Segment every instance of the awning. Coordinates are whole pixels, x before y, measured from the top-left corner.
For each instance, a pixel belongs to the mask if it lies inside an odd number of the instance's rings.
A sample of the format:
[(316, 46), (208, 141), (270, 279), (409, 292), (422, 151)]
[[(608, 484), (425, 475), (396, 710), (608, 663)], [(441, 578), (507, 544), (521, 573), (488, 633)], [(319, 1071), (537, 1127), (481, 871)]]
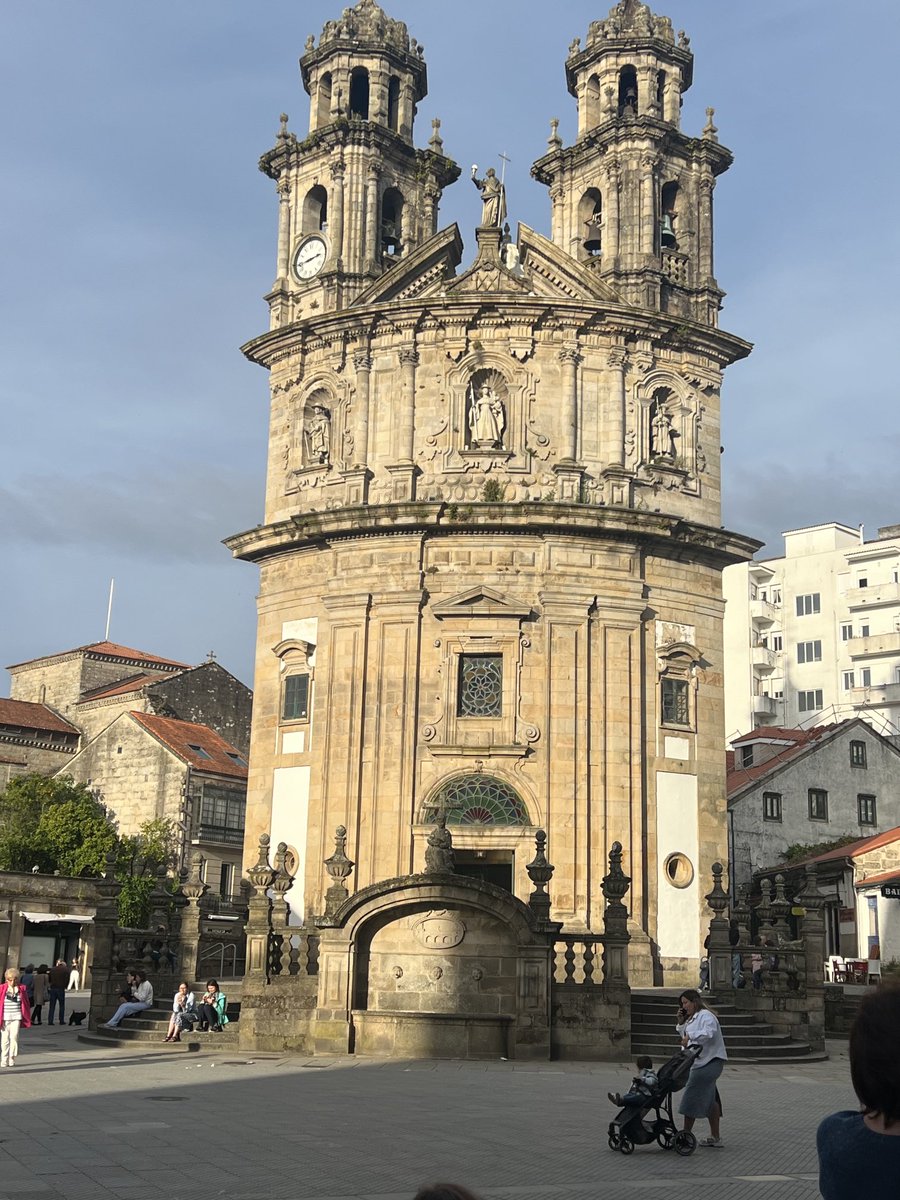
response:
[(32, 923), (91, 923), (94, 919), (92, 915), (72, 913), (39, 912), (21, 911), (19, 915)]

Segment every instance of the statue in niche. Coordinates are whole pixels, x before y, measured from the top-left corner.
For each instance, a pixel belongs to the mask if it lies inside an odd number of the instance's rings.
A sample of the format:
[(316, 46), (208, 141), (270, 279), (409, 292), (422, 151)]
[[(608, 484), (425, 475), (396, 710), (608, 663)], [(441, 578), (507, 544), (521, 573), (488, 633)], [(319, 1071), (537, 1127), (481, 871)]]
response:
[(657, 396), (655, 400), (651, 415), (650, 432), (650, 458), (674, 460), (674, 439), (676, 435), (671, 418), (661, 397)]
[(317, 404), (312, 407), (311, 414), (305, 423), (304, 432), (307, 465), (321, 465), (329, 463), (331, 446), (331, 426), (330, 415), (327, 409), (321, 404)]
[(481, 194), (483, 205), (483, 211), (480, 226), (502, 229), (503, 223), (507, 215), (505, 185), (497, 178), (495, 168), (489, 168), (486, 172), (485, 178), (480, 180), (477, 176), (477, 165), (473, 165), (472, 172), (472, 181)]
[(504, 404), (498, 393), (489, 381), (485, 380), (476, 386), (474, 380), (470, 382), (468, 398), (469, 403), (468, 422), (471, 446), (480, 449), (496, 449), (502, 447), (506, 421), (506, 413)]

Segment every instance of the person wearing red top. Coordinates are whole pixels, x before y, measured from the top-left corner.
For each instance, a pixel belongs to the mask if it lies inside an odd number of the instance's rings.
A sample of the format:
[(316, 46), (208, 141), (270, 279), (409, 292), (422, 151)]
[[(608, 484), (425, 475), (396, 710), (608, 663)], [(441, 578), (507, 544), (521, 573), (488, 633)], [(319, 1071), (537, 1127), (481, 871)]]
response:
[(18, 1038), (20, 1027), (30, 1027), (30, 1005), (26, 988), (21, 986), (19, 972), (11, 967), (5, 973), (5, 982), (0, 985), (0, 1067), (14, 1067), (18, 1051)]

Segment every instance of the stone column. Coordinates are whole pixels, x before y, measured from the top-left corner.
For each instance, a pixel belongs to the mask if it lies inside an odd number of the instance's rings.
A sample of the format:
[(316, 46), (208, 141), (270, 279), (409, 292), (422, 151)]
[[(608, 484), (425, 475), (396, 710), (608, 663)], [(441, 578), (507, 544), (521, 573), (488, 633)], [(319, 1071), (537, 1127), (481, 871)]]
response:
[(555, 183), (550, 189), (550, 194), (552, 207), (551, 214), (551, 238), (556, 244), (561, 245), (563, 234), (563, 202), (565, 195), (565, 190), (561, 183)]
[(717, 993), (733, 990), (731, 962), (731, 951), (729, 935), (729, 921), (725, 914), (728, 907), (728, 896), (722, 886), (723, 867), (719, 862), (712, 864), (713, 888), (705, 898), (714, 915), (710, 922), (708, 955), (710, 968), (709, 976), (711, 989)]
[(626, 390), (626, 370), (627, 356), (625, 350), (613, 349), (608, 352), (607, 360), (611, 375), (611, 382), (608, 419), (609, 436), (608, 461), (611, 466), (624, 467), (625, 459), (625, 412)]
[(656, 240), (657, 208), (656, 196), (657, 190), (657, 157), (652, 154), (644, 154), (641, 158), (641, 166), (642, 170), (640, 188), (640, 238), (639, 251), (647, 258), (652, 258), (655, 253)]
[(276, 274), (277, 280), (286, 280), (289, 273), (290, 232), (291, 212), (290, 200), (291, 188), (289, 180), (283, 175), (277, 182), (277, 191), (279, 198), (278, 239)]
[(622, 844), (616, 840), (609, 851), (609, 871), (602, 881), (602, 890), (606, 903), (604, 911), (603, 966), (603, 981), (605, 985), (628, 986), (628, 945), (630, 938), (628, 931), (628, 910), (623, 902), (631, 881), (622, 868)]
[(189, 903), (182, 913), (180, 945), (180, 968), (183, 975), (189, 981), (199, 980), (199, 952), (202, 933), (202, 903), (209, 887), (201, 878), (203, 856), (199, 850), (192, 854), (190, 872), (187, 880), (181, 885), (181, 892)]
[(414, 113), (415, 104), (412, 85), (409, 79), (401, 80), (398, 130), (401, 137), (408, 141), (412, 141)]
[(361, 351), (353, 356), (353, 363), (356, 373), (356, 392), (354, 404), (356, 411), (356, 419), (354, 427), (354, 466), (366, 467), (368, 459), (370, 387), (372, 360), (367, 351)]
[(271, 926), (271, 903), (268, 893), (276, 874), (269, 862), (268, 855), (270, 840), (269, 834), (261, 834), (259, 842), (259, 855), (257, 863), (246, 872), (255, 892), (248, 903), (249, 913), (246, 928), (246, 953), (245, 982), (265, 983), (268, 976)]
[(114, 877), (116, 861), (115, 853), (111, 851), (107, 856), (103, 877), (96, 882), (95, 887), (98, 897), (93, 930), (94, 944), (91, 971), (91, 991), (89, 1027), (95, 1029), (113, 1014), (119, 982), (118, 971), (113, 962), (113, 949), (118, 918), (117, 901), (121, 886)]
[(563, 436), (561, 445), (562, 457), (574, 462), (578, 456), (578, 365), (582, 360), (576, 348), (565, 348), (559, 352), (562, 378)]
[(618, 162), (612, 159), (607, 167), (607, 186), (604, 196), (604, 214), (602, 256), (603, 270), (616, 270), (620, 249), (620, 196), (621, 176)]
[(331, 173), (333, 183), (331, 204), (329, 214), (329, 236), (332, 246), (332, 255), (334, 262), (334, 269), (340, 272), (343, 268), (344, 218), (344, 191), (345, 165), (341, 160), (332, 164)]
[(401, 402), (398, 418), (397, 457), (399, 462), (412, 462), (414, 458), (415, 392), (416, 386), (416, 369), (420, 357), (414, 346), (399, 350), (399, 357), (401, 372)]
[(699, 180), (699, 221), (698, 240), (699, 244), (697, 268), (698, 272), (698, 281), (702, 287), (708, 285), (714, 281), (714, 254), (713, 195), (716, 180), (707, 169)]
[(388, 113), (388, 74), (381, 70), (371, 70), (369, 76), (370, 85), (369, 114), (370, 120), (386, 126)]
[(825, 1033), (825, 994), (823, 965), (825, 960), (825, 926), (822, 913), (826, 897), (818, 889), (817, 870), (816, 864), (810, 864), (806, 869), (804, 889), (795, 897), (795, 901), (805, 909), (801, 930), (804, 945), (806, 1008), (808, 1020), (808, 1038), (810, 1046), (815, 1050), (823, 1050)]
[(365, 270), (374, 272), (380, 259), (380, 251), (378, 223), (379, 193), (379, 167), (374, 164), (370, 164), (367, 175), (365, 209), (365, 243), (364, 250)]

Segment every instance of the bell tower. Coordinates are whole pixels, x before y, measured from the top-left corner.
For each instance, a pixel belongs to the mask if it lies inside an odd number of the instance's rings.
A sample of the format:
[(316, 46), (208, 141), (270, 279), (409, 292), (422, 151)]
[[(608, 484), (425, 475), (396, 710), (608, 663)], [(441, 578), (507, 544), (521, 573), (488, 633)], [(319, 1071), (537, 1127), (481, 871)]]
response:
[(568, 87), (578, 104), (578, 135), (574, 146), (565, 147), (554, 123), (548, 153), (534, 165), (532, 175), (550, 188), (552, 204), (552, 241), (607, 280), (627, 302), (716, 326), (723, 296), (713, 273), (713, 194), (716, 178), (732, 164), (732, 153), (719, 144), (711, 108), (700, 139), (685, 134), (680, 128), (682, 96), (692, 84), (693, 62), (689, 39), (682, 30), (675, 36), (670, 18), (655, 15), (640, 0), (621, 0), (605, 19), (590, 23), (585, 47), (575, 38), (566, 65)]
[(444, 188), (459, 176), (459, 167), (444, 155), (437, 120), (427, 150), (416, 150), (413, 139), (417, 103), (427, 94), (427, 73), (422, 48), (402, 22), (388, 18), (374, 0), (362, 0), (337, 20), (326, 22), (318, 41), (310, 34), (300, 64), (302, 83), (310, 98), (309, 130), (302, 140), (288, 129), (285, 115), (274, 148), (262, 156), (259, 168), (276, 182), (279, 199), (279, 228), (276, 282), (268, 297), (273, 329), (301, 318), (346, 307), (367, 286), (436, 233), (438, 205)]

